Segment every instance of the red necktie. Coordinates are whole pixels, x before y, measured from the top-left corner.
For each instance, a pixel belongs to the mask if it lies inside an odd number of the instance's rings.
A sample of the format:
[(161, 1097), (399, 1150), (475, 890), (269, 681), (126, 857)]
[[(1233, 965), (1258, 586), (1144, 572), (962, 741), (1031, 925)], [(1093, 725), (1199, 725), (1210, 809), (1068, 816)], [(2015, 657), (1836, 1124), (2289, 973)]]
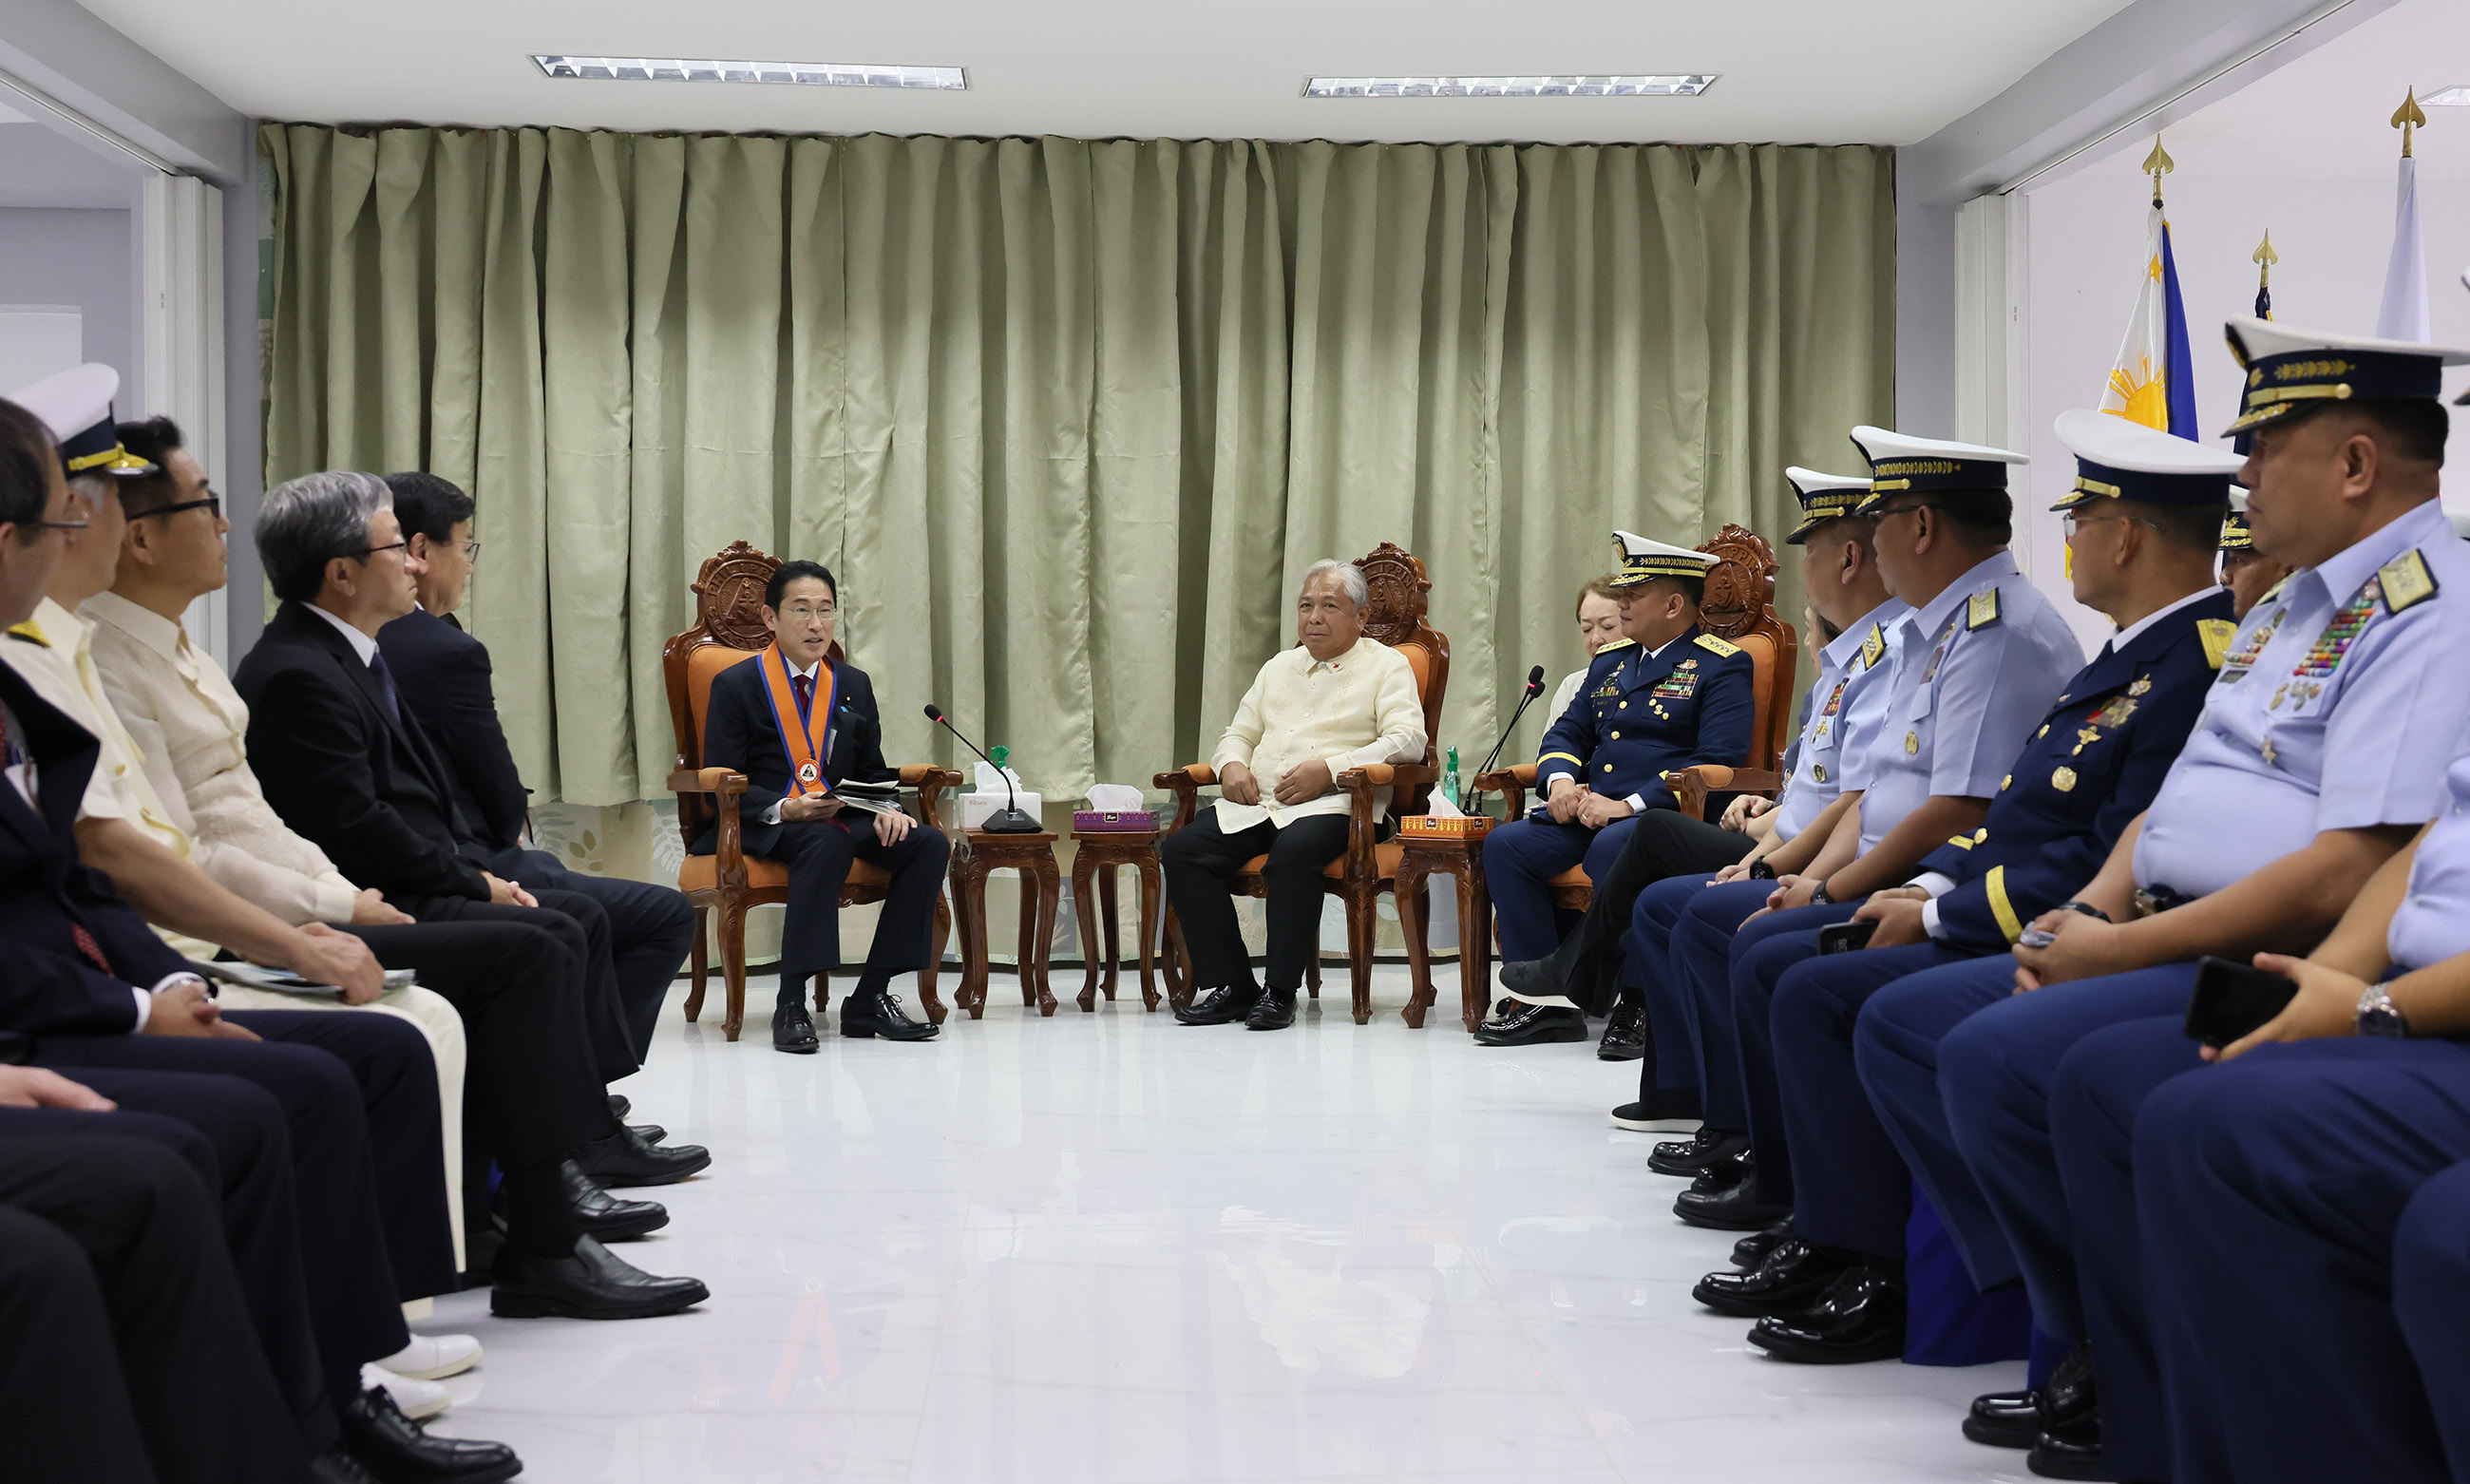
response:
[(792, 675), (793, 689), (798, 704), (802, 722), (810, 717), (813, 695), (813, 682), (811, 677), (804, 675)]
[(99, 969), (106, 975), (117, 977), (116, 972), (97, 941), (84, 925), (72, 921), (70, 927), (72, 938), (79, 950)]

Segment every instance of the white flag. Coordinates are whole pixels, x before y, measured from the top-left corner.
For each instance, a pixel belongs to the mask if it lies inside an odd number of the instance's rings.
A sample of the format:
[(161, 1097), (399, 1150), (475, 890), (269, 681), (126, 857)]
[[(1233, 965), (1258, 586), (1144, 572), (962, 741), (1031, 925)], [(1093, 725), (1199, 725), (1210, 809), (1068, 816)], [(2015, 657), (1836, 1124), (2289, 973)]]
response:
[(2399, 161), (2394, 234), (2376, 333), (2380, 338), (2423, 343), (2432, 341), (2427, 277), (2415, 188), (2414, 158), (2405, 154)]

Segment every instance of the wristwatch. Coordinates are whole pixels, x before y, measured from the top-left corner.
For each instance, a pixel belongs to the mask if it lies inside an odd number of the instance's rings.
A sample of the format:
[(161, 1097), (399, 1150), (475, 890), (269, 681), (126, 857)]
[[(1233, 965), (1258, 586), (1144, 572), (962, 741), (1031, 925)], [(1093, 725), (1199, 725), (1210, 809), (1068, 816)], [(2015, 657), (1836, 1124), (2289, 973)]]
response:
[(2355, 1030), (2359, 1035), (2405, 1039), (2411, 1033), (2406, 1017), (2390, 998), (2386, 984), (2371, 985), (2362, 995), (2355, 1013)]
[(2109, 914), (2101, 909), (2080, 900), (2071, 900), (2062, 904), (2059, 910), (2077, 913), (2108, 922), (2112, 920)]
[(1768, 858), (1762, 856), (1750, 863), (1746, 870), (1746, 878), (1758, 880), (1776, 880), (1777, 873)]
[(1834, 900), (1828, 893), (1826, 880), (1821, 879), (1813, 885), (1810, 900), (1810, 905), (1831, 904)]

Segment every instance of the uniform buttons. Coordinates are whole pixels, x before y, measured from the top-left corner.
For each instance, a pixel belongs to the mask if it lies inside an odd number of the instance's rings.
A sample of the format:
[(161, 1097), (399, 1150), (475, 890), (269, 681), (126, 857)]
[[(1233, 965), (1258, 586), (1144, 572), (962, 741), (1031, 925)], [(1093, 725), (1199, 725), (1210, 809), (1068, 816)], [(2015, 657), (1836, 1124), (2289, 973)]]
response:
[(1602, 773), (1609, 774), (1613, 772), (1613, 765), (1602, 765)]
[(1617, 730), (1611, 732), (1611, 739), (1616, 740), (1621, 739), (1621, 732)]
[(1625, 701), (1619, 702), (1619, 708), (1624, 709), (1628, 707), (1629, 703)]

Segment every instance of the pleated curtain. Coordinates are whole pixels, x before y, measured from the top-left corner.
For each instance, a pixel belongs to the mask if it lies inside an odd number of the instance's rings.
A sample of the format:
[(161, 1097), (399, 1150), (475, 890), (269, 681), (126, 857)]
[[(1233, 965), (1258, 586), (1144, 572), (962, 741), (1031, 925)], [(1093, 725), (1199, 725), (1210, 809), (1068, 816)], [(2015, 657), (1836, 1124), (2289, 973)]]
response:
[[(265, 472), (269, 483), (323, 468), (430, 469), (473, 492), (485, 546), (464, 619), (492, 648), (501, 708), (519, 766), (543, 799), (606, 804), (659, 794), (674, 750), (658, 654), (692, 618), (688, 585), (702, 560), (734, 540), (827, 563), (841, 579), (842, 642), (877, 684), (891, 758), (955, 760), (919, 711), (932, 698), (1057, 800), (1205, 755), (1259, 663), (1292, 638), (1294, 581), (1310, 562), (1396, 541), (1429, 565), (1433, 618), (1456, 655), (1441, 742), (1480, 754), (1530, 662), (1556, 676), (1580, 662), (1569, 615), (1577, 586), (1607, 568), (1616, 525), (1690, 545), (1729, 520), (1778, 538), (1793, 522), (1783, 467), (1855, 468), (1845, 430), (1893, 408), (1894, 157), (1871, 147), (1582, 147), (672, 135), (266, 125), (260, 138), (276, 184)], [(1782, 545), (1781, 608), (1800, 624), (1798, 561)]]

